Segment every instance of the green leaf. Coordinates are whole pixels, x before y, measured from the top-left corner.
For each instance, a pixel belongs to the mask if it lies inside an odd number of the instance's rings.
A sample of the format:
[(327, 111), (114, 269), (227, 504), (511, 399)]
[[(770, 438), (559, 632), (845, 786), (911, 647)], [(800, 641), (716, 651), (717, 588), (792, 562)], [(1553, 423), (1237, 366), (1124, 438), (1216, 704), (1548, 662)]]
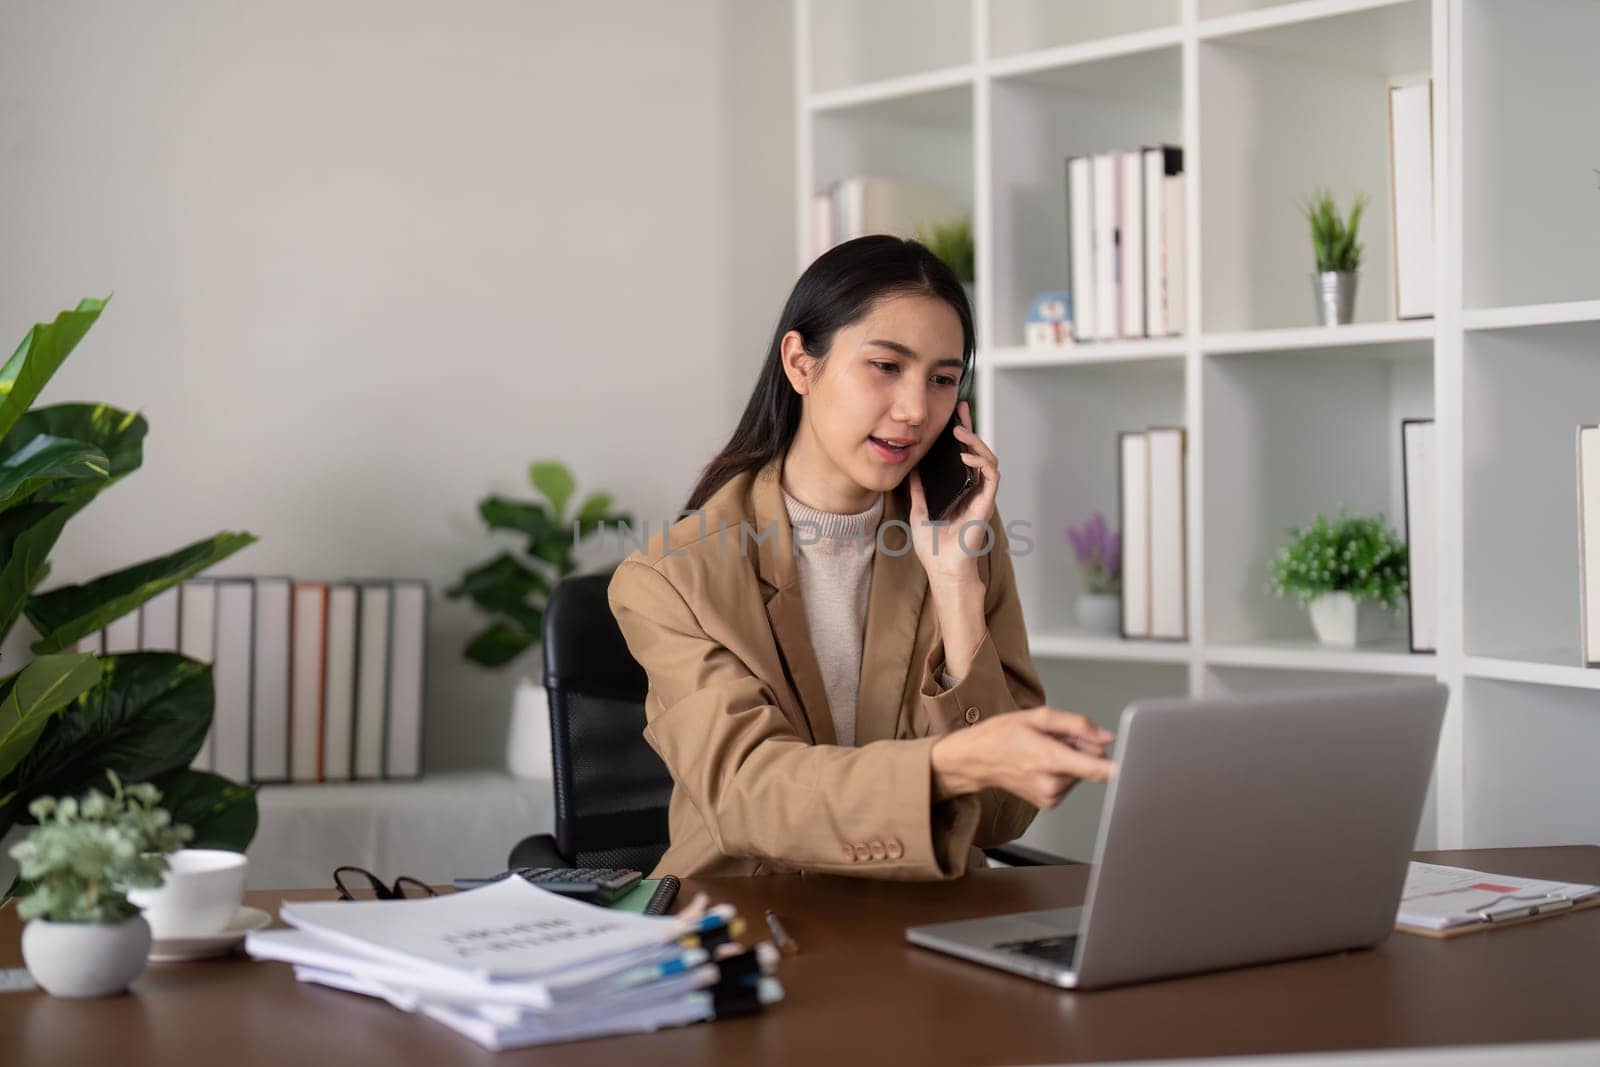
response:
[(101, 677), (101, 670), (95, 656), (83, 654), (38, 657), (15, 675), (0, 681), (0, 780), (4, 780), (31, 750), (50, 719), (82, 694)]
[[(0, 512), (0, 634), (8, 632), (22, 612), (34, 588), (42, 581), (49, 570), (48, 558), (66, 523), (84, 507), (87, 503), (31, 503)], [(57, 651), (62, 645), (50, 649), (37, 651)]]
[(499, 667), (517, 657), (538, 640), (532, 633), (498, 623), (482, 631), (471, 640), (465, 651), (466, 658), (487, 667)]
[(49, 324), (39, 323), (32, 327), (0, 371), (0, 439), (5, 438), (28, 410), (57, 370), (97, 320), (107, 300), (84, 299), (73, 311), (63, 311)]
[(573, 539), (570, 532), (561, 530), (553, 530), (548, 533), (536, 536), (529, 541), (526, 550), (530, 556), (551, 564), (556, 570), (557, 574), (564, 577), (574, 570), (575, 565), (572, 559)]
[(501, 529), (531, 535), (541, 534), (556, 525), (544, 505), (516, 501), (497, 496), (491, 496), (481, 501), (478, 512), (491, 529)]
[(109, 480), (109, 460), (100, 449), (84, 442), (42, 434), (35, 435), (20, 450), (0, 461), (0, 510), (22, 503), (41, 488), (58, 480), (67, 481), (85, 479), (104, 483)]
[(530, 468), (530, 481), (550, 502), (555, 523), (559, 525), (563, 523), (567, 504), (576, 488), (574, 476), (566, 465), (557, 461), (543, 461), (533, 463)]
[(144, 782), (189, 765), (200, 748), (212, 720), (214, 695), (211, 667), (175, 653), (150, 652), (99, 657), (100, 677), (66, 712), (51, 719), (30, 752), (0, 784), (0, 837), (13, 822), (32, 821), (25, 808), (36, 796), (78, 796), (104, 783), (106, 770), (114, 770), (124, 782)]
[(244, 852), (255, 835), (258, 824), (258, 809), (255, 787), (240, 785), (216, 774), (181, 767), (153, 781), (162, 794), (161, 806), (169, 811), (174, 822), (189, 825), (196, 834), (187, 847)]
[(31, 647), (36, 654), (59, 651), (134, 610), (144, 602), (202, 572), (257, 540), (252, 533), (223, 532), (185, 547), (166, 556), (137, 564), (82, 585), (66, 586), (29, 598), (26, 608), (30, 620), (43, 637)]
[(38, 502), (86, 503), (102, 490), (138, 468), (142, 463), (142, 444), (149, 426), (143, 416), (101, 404), (63, 404), (29, 411), (18, 420), (11, 433), (0, 441), (0, 462), (20, 452), (40, 434), (77, 441), (100, 449), (108, 461), (109, 479), (104, 481), (73, 481), (56, 490), (40, 493)]
[(627, 513), (603, 513), (590, 518), (580, 518), (578, 536), (580, 540), (589, 537), (604, 525), (620, 535), (623, 529), (632, 530), (634, 526), (634, 519), (632, 515)]
[(523, 605), (531, 594), (547, 594), (551, 588), (544, 576), (526, 566), (508, 553), (502, 554), (466, 573), (457, 585), (446, 591), (446, 596), (453, 598), (467, 596), (482, 609), (491, 612), (506, 612)]
[(583, 502), (576, 517), (580, 524), (596, 522), (603, 518), (608, 510), (612, 506), (614, 499), (613, 494), (603, 491), (590, 494)]

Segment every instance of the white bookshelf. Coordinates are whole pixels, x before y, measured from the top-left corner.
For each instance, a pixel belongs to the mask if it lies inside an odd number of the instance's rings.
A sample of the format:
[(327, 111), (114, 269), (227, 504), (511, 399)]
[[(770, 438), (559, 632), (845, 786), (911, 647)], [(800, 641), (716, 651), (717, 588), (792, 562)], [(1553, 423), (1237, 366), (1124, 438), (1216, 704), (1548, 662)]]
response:
[[(1600, 672), (1578, 667), (1573, 427), (1600, 421), (1600, 157), (1591, 131), (1600, 6), (1577, 0), (838, 0), (797, 0), (797, 216), (802, 268), (809, 263), (809, 195), (855, 173), (946, 182), (972, 212), (977, 240), (978, 426), (1003, 460), (1002, 518), (1032, 522), (1033, 549), (1014, 558), (1034, 655), (1052, 701), (1109, 722), (1134, 697), (1236, 691), (1416, 676), (1441, 678), (1452, 692), (1421, 844), (1460, 847), (1600, 841), (1600, 789), (1571, 753), (1600, 751)], [(1064, 158), (1161, 142), (1183, 145), (1188, 182), (1188, 336), (1038, 349), (1023, 346), (1022, 315), (1033, 292), (1067, 287)], [(1267, 562), (1291, 526), (1342, 504), (1404, 522), (1399, 420), (1424, 415), (1439, 421), (1439, 652), (1409, 654), (1403, 615), (1385, 645), (1341, 651), (1317, 646), (1303, 610), (1266, 592)], [(1116, 431), (1176, 423), (1189, 428), (1189, 641), (1134, 642), (1079, 633), (1071, 613), (1080, 582), (1061, 528), (1097, 509), (1116, 515)], [(1434, 82), (1436, 317), (1394, 319), (1385, 87), (1430, 76)], [(1314, 186), (1369, 193), (1365, 261), (1353, 325), (1315, 327), (1307, 236), (1297, 205)], [(1094, 789), (1081, 787), (1071, 803), (1040, 818), (1028, 840), (1086, 856), (1098, 813)]]

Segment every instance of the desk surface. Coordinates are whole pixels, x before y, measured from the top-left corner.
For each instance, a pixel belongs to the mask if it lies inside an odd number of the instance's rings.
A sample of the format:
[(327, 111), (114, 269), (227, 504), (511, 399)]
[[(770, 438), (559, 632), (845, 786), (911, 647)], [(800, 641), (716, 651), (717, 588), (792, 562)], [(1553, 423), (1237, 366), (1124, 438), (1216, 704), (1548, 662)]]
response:
[[(1085, 889), (1088, 867), (981, 871), (957, 883), (893, 883), (807, 876), (685, 881), (684, 893), (704, 888), (758, 921), (764, 908), (774, 908), (802, 948), (780, 972), (788, 998), (761, 1016), (633, 1036), (491, 1055), (433, 1023), (359, 996), (295, 983), (288, 966), (237, 959), (147, 966), (128, 995), (96, 1001), (60, 1001), (39, 992), (0, 994), (0, 1047), (8, 1064), (230, 1065), (336, 1062), (354, 1064), (536, 1062), (541, 1064), (910, 1062), (922, 1064), (1051, 1062), (1567, 1040), (1600, 1036), (1600, 909), (1448, 941), (1398, 934), (1371, 950), (1087, 993), (1065, 992), (905, 944), (905, 925), (1078, 903)], [(1417, 858), (1506, 873), (1600, 884), (1600, 846), (1424, 853)], [(0, 966), (20, 966), (19, 928), (14, 908), (0, 914)], [(320, 894), (257, 892), (248, 898), (259, 907)]]

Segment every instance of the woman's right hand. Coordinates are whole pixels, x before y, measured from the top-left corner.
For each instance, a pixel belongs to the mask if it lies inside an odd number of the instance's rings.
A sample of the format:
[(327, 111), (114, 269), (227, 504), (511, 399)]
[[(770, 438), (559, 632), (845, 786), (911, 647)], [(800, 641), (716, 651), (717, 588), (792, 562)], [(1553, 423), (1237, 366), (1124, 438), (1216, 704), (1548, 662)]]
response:
[(945, 799), (995, 787), (1006, 790), (1039, 809), (1053, 809), (1076, 780), (1109, 781), (1113, 764), (1103, 756), (1114, 736), (1082, 715), (1047, 706), (1006, 713), (944, 735), (930, 749), (936, 799)]

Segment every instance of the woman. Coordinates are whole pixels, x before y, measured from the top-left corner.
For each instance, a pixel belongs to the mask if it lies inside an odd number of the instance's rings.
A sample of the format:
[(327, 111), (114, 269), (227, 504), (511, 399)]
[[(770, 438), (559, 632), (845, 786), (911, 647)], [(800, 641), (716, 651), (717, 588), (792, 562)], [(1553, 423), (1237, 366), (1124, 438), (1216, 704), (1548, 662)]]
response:
[(1053, 807), (1078, 779), (1107, 780), (1109, 735), (1081, 716), (1047, 707), (1030, 658), (1005, 535), (994, 505), (999, 461), (975, 433), (963, 400), (958, 433), (983, 484), (944, 528), (930, 525), (917, 463), (950, 421), (976, 346), (971, 311), (954, 273), (917, 242), (871, 235), (838, 245), (807, 268), (787, 301), (754, 393), (732, 438), (701, 475), (682, 519), (620, 564), (609, 586), (609, 601), (632, 653), (649, 675), (646, 737), (675, 778), (669, 813), (671, 844), (654, 873), (684, 876), (809, 871), (905, 879), (953, 878), (984, 862), (980, 848), (1020, 836), (1039, 808)]

